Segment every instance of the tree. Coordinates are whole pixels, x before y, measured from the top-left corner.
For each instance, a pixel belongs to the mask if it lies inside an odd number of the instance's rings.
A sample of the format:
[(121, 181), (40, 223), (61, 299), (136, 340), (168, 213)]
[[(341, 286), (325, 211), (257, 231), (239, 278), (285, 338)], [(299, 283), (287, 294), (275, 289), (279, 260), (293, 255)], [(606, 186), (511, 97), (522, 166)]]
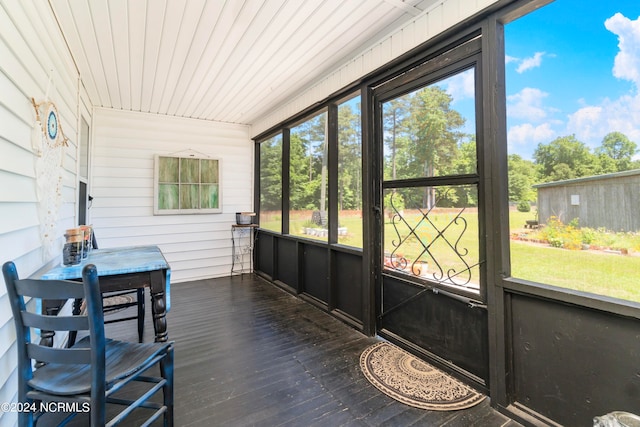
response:
[(362, 205), (362, 188), (361, 184), (362, 174), (362, 155), (361, 118), (357, 108), (355, 113), (347, 102), (338, 108), (338, 148), (339, 152), (338, 159), (338, 210), (351, 209), (361, 209)]
[(536, 200), (536, 192), (533, 187), (537, 180), (538, 173), (536, 166), (532, 161), (526, 160), (516, 154), (512, 154), (508, 156), (508, 163), (509, 201), (524, 201), (531, 202)]
[[(385, 103), (383, 113), (383, 121), (385, 140), (385, 179), (398, 179), (435, 176), (444, 173), (451, 168), (458, 152), (458, 143), (465, 137), (459, 130), (464, 124), (464, 119), (459, 112), (451, 108), (452, 97), (443, 89), (437, 86), (430, 86)], [(406, 205), (428, 207), (435, 203), (435, 192), (433, 188), (405, 195)]]
[[(443, 173), (454, 175), (463, 174), (472, 174), (477, 172), (477, 156), (476, 152), (477, 148), (475, 140), (475, 135), (469, 135), (467, 141), (458, 142), (457, 153), (452, 160), (449, 167), (442, 166), (441, 169)], [(437, 192), (438, 206), (459, 207), (477, 206), (478, 202), (478, 196), (475, 186), (463, 185), (464, 186), (441, 187), (436, 190)]]
[(302, 123), (291, 130), (290, 139), (290, 210), (318, 209), (322, 207), (325, 199), (322, 195), (323, 183), (326, 190), (326, 179), (323, 181), (323, 170), (326, 166), (326, 144), (325, 137), (326, 113), (322, 113)]
[(632, 168), (632, 159), (635, 154), (638, 153), (638, 148), (636, 143), (629, 140), (627, 136), (620, 132), (611, 132), (604, 137), (601, 146), (596, 151), (597, 154), (603, 154), (614, 160), (617, 171), (624, 171)]
[(443, 165), (444, 172), (448, 174), (472, 174), (477, 172), (477, 156), (476, 152), (477, 148), (475, 139), (475, 135), (469, 135), (468, 140), (459, 142), (456, 152), (449, 169)]
[(464, 135), (458, 131), (464, 124), (465, 120), (458, 111), (451, 108), (452, 97), (442, 88), (435, 86), (429, 86), (419, 91), (412, 101), (411, 129), (414, 136), (415, 161), (413, 166), (421, 172), (414, 176), (434, 176), (438, 173), (438, 169), (449, 165), (457, 153), (458, 143)]
[(307, 154), (308, 150), (306, 141), (301, 138), (298, 132), (292, 132), (290, 138), (290, 159), (289, 176), (290, 198), (290, 210), (299, 210), (304, 209), (309, 201), (308, 192), (303, 189), (308, 186), (310, 163)]
[(408, 120), (411, 114), (410, 99), (412, 95), (408, 95), (394, 99), (384, 104), (383, 115), (384, 147), (384, 155), (385, 159), (384, 170), (384, 179), (389, 179), (394, 180), (400, 178), (404, 178), (404, 176), (399, 176), (397, 168), (399, 161), (397, 157), (399, 153), (405, 151), (409, 143), (409, 138), (410, 130), (408, 127)]
[(273, 138), (260, 144), (260, 209), (267, 211), (272, 210), (277, 211), (281, 210), (282, 174), (282, 137), (278, 138)]
[(535, 162), (540, 166), (540, 181), (545, 182), (555, 181), (594, 175), (601, 173), (600, 163), (598, 157), (593, 154), (585, 144), (575, 138), (575, 135), (571, 135), (557, 138), (548, 144), (539, 144), (534, 153)]

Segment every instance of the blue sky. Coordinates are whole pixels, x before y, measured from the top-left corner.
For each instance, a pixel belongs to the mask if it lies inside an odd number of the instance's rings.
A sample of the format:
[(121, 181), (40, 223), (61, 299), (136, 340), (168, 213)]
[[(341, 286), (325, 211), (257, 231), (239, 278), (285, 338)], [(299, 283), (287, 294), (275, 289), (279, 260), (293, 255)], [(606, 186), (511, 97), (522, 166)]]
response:
[(548, 143), (558, 137), (575, 134), (576, 138), (592, 148), (599, 146), (604, 136), (611, 131), (621, 131), (640, 146), (640, 0), (587, 1), (583, 0), (558, 0), (505, 26), (507, 93), (507, 118), (509, 153), (515, 153), (529, 159), (539, 143)]

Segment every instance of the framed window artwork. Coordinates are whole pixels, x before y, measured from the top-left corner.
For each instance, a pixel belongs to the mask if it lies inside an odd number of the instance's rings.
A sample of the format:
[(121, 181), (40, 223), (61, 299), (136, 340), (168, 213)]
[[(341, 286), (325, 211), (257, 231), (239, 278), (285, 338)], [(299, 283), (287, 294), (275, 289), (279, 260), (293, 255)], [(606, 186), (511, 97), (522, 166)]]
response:
[(168, 155), (155, 155), (154, 193), (154, 215), (222, 213), (221, 196), (221, 159), (189, 156), (184, 157)]

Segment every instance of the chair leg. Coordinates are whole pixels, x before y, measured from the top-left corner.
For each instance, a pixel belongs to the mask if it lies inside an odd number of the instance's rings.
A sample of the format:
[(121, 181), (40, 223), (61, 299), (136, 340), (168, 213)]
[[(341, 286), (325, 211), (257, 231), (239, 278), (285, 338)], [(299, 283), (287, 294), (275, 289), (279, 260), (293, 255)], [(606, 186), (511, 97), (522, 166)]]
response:
[(20, 411), (18, 414), (18, 426), (21, 427), (30, 427), (35, 425), (34, 422), (34, 414), (30, 411)]
[(137, 288), (137, 296), (138, 320), (137, 318), (138, 326), (138, 332), (139, 342), (141, 343), (143, 342), (144, 328), (145, 304), (144, 298), (145, 298), (144, 292), (144, 288)]
[[(106, 397), (104, 393), (104, 387), (96, 393), (92, 390), (91, 402), (90, 407), (90, 427), (104, 427), (106, 422)], [(99, 391), (102, 391), (102, 396), (98, 396)]]
[(173, 384), (174, 378), (174, 358), (173, 347), (171, 347), (164, 358), (160, 363), (161, 376), (167, 380), (163, 389), (163, 404), (167, 407), (164, 417), (164, 427), (173, 427), (174, 423), (174, 388)]

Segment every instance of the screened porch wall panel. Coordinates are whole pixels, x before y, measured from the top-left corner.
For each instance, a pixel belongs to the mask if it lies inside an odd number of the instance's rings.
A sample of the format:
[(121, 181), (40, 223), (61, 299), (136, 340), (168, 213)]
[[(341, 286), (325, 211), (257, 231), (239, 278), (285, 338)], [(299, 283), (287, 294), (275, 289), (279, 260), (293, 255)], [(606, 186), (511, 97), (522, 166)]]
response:
[(277, 270), (277, 280), (293, 289), (297, 290), (299, 289), (298, 270), (299, 261), (298, 250), (298, 246), (295, 240), (279, 237), (276, 240), (277, 254), (276, 258)]
[(329, 266), (328, 251), (326, 247), (311, 243), (301, 243), (302, 269), (303, 282), (301, 287), (303, 293), (307, 294), (313, 297), (317, 300), (325, 304), (329, 304), (329, 276)]
[(509, 294), (511, 319), (507, 319), (512, 332), (514, 400), (563, 425), (591, 425), (594, 416), (599, 416), (615, 410), (640, 413), (640, 372), (637, 364), (640, 359), (640, 320), (565, 303), (522, 294)]
[[(346, 250), (333, 248), (329, 249), (323, 244), (258, 231), (258, 237), (256, 242), (255, 269), (260, 275), (272, 281), (289, 292), (310, 296), (313, 302), (318, 303), (324, 310), (336, 310), (336, 315), (353, 324), (355, 328), (360, 328), (363, 320), (362, 273), (362, 255), (352, 249)], [(329, 252), (331, 257), (329, 262)]]
[[(207, 277), (218, 277), (230, 274), (232, 261), (231, 225), (235, 223), (235, 212), (252, 211), (253, 185), (253, 144), (248, 135), (248, 127), (244, 126), (97, 108), (94, 117), (94, 150), (90, 192), (94, 199), (90, 211), (93, 224), (101, 247), (111, 247), (144, 244), (159, 245), (172, 268), (172, 282), (178, 282)], [(154, 159), (155, 154), (166, 155), (208, 157), (221, 159), (221, 197), (223, 213), (207, 214), (153, 215)], [(214, 256), (203, 256), (218, 248), (223, 248), (223, 254), (216, 250)]]
[(276, 237), (268, 233), (258, 230), (257, 231), (254, 258), (254, 270), (267, 276), (271, 280), (275, 280), (274, 274), (275, 270), (274, 266), (275, 258), (274, 246)]
[(337, 309), (345, 313), (361, 322), (363, 321), (362, 304), (362, 255), (358, 255), (336, 250), (332, 250), (332, 300), (333, 308)]

